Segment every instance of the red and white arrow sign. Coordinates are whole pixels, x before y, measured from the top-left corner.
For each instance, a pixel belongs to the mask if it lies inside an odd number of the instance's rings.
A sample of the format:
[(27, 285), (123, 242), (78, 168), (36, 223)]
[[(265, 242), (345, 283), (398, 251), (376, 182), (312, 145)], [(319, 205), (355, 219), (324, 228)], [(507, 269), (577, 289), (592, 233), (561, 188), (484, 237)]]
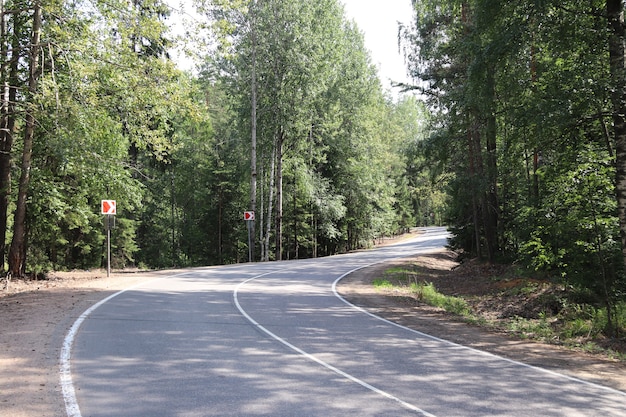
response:
[(116, 213), (116, 201), (114, 200), (102, 200), (101, 203), (101, 214), (106, 215), (115, 215)]
[(245, 211), (244, 214), (244, 220), (249, 221), (253, 221), (255, 218), (255, 212), (253, 211)]

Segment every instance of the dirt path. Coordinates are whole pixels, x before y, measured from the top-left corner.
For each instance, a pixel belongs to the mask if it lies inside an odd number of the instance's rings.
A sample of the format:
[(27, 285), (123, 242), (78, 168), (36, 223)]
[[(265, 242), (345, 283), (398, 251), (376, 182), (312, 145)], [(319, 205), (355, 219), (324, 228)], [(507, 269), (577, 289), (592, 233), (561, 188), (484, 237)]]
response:
[[(66, 414), (59, 382), (59, 356), (64, 337), (75, 320), (90, 306), (109, 295), (122, 289), (167, 275), (173, 272), (112, 274), (108, 279), (102, 271), (69, 274), (43, 281), (10, 284), (9, 291), (0, 291), (0, 315), (1, 319), (0, 344), (0, 416), (23, 417), (60, 417)], [(390, 264), (384, 264), (359, 271), (347, 277), (340, 283), (338, 290), (350, 301), (386, 318), (428, 334), (526, 363), (543, 367), (626, 391), (626, 365), (596, 356), (573, 352), (552, 346), (512, 339), (471, 326), (429, 307), (418, 307), (399, 302), (376, 292), (370, 284), (373, 278), (380, 276), (381, 270)]]

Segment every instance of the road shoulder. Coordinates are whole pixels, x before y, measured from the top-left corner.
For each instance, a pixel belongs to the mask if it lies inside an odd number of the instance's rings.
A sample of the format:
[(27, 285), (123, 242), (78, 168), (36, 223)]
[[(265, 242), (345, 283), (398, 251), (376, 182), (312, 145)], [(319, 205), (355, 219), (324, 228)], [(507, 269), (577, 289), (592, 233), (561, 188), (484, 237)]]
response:
[(340, 295), (350, 302), (374, 314), (412, 329), (455, 343), (494, 354), (511, 360), (561, 373), (565, 375), (626, 392), (626, 364), (596, 354), (574, 351), (563, 347), (527, 340), (518, 339), (512, 336), (467, 323), (461, 319), (435, 308), (426, 305), (406, 302), (396, 297), (389, 296), (377, 291), (372, 284), (373, 279), (382, 277), (385, 269), (409, 262), (419, 262), (421, 257), (416, 257), (393, 261), (362, 269), (347, 276), (338, 283), (337, 290)]

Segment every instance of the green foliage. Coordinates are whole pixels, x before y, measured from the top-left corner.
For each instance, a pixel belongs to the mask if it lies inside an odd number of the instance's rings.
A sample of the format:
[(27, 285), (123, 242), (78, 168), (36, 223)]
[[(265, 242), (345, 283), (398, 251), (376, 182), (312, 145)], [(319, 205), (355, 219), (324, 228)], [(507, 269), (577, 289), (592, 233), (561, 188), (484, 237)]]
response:
[(427, 162), (450, 174), (447, 191), (449, 199), (447, 217), (454, 235), (453, 246), (468, 255), (485, 258), (492, 262), (505, 260), (560, 277), (566, 284), (594, 293), (598, 307), (607, 306), (609, 318), (623, 294), (624, 276), (616, 195), (619, 189), (617, 164), (621, 156), (614, 151), (618, 143), (612, 126), (617, 86), (610, 76), (608, 25), (603, 2), (510, 2), (477, 0), (461, 2), (414, 1), (416, 16), (413, 28), (405, 27), (402, 33), (410, 71), (423, 82), (414, 88), (424, 93), (431, 112)]
[(400, 294), (404, 291), (408, 291), (412, 296), (429, 305), (443, 309), (448, 312), (471, 318), (472, 312), (468, 304), (463, 298), (459, 297), (450, 296), (440, 293), (432, 282), (426, 282), (420, 279), (419, 269), (414, 266), (408, 268), (404, 266), (392, 267), (385, 270), (383, 278), (378, 278), (373, 281), (373, 285), (379, 289), (392, 289)]
[(553, 329), (545, 316), (543, 316), (538, 320), (532, 320), (520, 317), (516, 317), (507, 323), (507, 330), (523, 338), (529, 338), (543, 340), (550, 340), (554, 335)]
[[(523, 280), (501, 292), (500, 298), (513, 298), (498, 301), (495, 306), (508, 306), (514, 303), (526, 308), (532, 305), (543, 308), (536, 313), (522, 310), (514, 315), (503, 315), (496, 319), (484, 317), (474, 308), (478, 304), (482, 310), (486, 301), (493, 296), (480, 297), (470, 296), (448, 296), (439, 292), (433, 283), (425, 282), (421, 271), (415, 265), (386, 268), (382, 278), (373, 279), (372, 285), (377, 289), (392, 295), (402, 297), (410, 296), (420, 301), (458, 315), (469, 323), (498, 329), (512, 333), (519, 337), (583, 348), (590, 351), (607, 351), (601, 345), (606, 336), (615, 333), (619, 338), (626, 330), (626, 303), (618, 302), (612, 307), (614, 311), (612, 315), (607, 314), (607, 308), (593, 305), (598, 296), (587, 290), (570, 288), (563, 292), (562, 285)], [(493, 277), (499, 282), (503, 277)], [(513, 276), (517, 276), (517, 270)]]
[(517, 316), (510, 320), (506, 320), (503, 325), (509, 331), (526, 338), (548, 341), (558, 341), (568, 346), (581, 347), (590, 351), (597, 351), (606, 350), (592, 340), (603, 340), (607, 334), (623, 335), (626, 330), (626, 316), (624, 312), (624, 303), (620, 302), (615, 305), (616, 312), (610, 320), (606, 308), (598, 308), (588, 304), (574, 304), (568, 303), (557, 316), (551, 317), (542, 313), (538, 319), (530, 319)]
[(431, 283), (419, 283), (417, 284), (411, 284), (411, 289), (418, 299), (419, 299), (430, 305), (444, 309), (445, 311), (464, 316), (470, 316), (471, 311), (466, 301), (459, 297), (448, 296), (438, 292), (435, 286)]
[[(135, 255), (139, 249), (139, 248), (136, 242), (136, 230), (137, 226), (136, 221), (121, 217), (115, 221), (116, 228), (112, 230), (111, 239), (111, 268), (123, 269), (127, 267), (136, 266)], [(106, 251), (104, 251), (105, 255), (106, 257)]]
[(394, 287), (392, 283), (388, 280), (384, 279), (374, 279), (372, 283), (373, 283), (374, 287), (378, 289), (389, 289)]
[(607, 157), (600, 159), (601, 153), (588, 150), (581, 150), (576, 157), (578, 163), (570, 170), (563, 172), (556, 163), (546, 168), (543, 178), (547, 191), (540, 207), (526, 212), (532, 219), (521, 217), (521, 224), (535, 224), (528, 232), (529, 237), (520, 244), (520, 251), (528, 265), (538, 269), (556, 272), (565, 281), (578, 287), (591, 289), (597, 296), (613, 298), (613, 291), (619, 281), (621, 258), (619, 239), (619, 228), (616, 216), (616, 203), (613, 183), (614, 169)]
[(397, 199), (407, 188), (402, 188), (404, 165), (400, 157), (401, 143), (417, 133), (404, 128), (412, 123), (406, 119), (415, 116), (404, 109), (403, 115), (383, 96), (380, 85), (363, 44), (362, 34), (346, 20), (339, 3), (334, 0), (322, 0), (314, 2), (275, 0), (255, 3), (249, 9), (230, 2), (214, 2), (209, 14), (214, 24), (220, 27), (220, 60), (207, 60), (207, 74), (220, 74), (220, 82), (231, 87), (229, 94), (240, 121), (236, 124), (240, 139), (249, 137), (250, 127), (247, 122), (253, 90), (257, 101), (257, 165), (259, 188), (256, 204), (264, 212), (257, 215), (261, 241), (266, 251), (270, 240), (268, 234), (277, 233), (273, 242), (286, 242), (281, 255), (288, 257), (317, 256), (370, 245), (375, 237), (394, 233), (400, 228), (414, 225), (406, 203), (409, 198)]
[[(40, 51), (43, 65), (37, 92), (21, 105), (35, 116), (36, 125), (27, 212), (27, 269), (38, 273), (53, 269), (104, 267), (106, 231), (99, 210), (100, 199), (117, 200), (116, 228), (112, 230), (113, 267), (165, 267), (232, 263), (247, 260), (247, 230), (240, 214), (248, 208), (250, 188), (250, 112), (253, 53), (258, 92), (258, 180), (257, 242), (262, 240), (268, 252), (284, 240), (282, 255), (289, 258), (327, 255), (371, 245), (373, 240), (421, 224), (431, 224), (442, 213), (441, 173), (429, 168), (423, 149), (425, 110), (416, 99), (407, 98), (395, 103), (384, 95), (359, 29), (346, 19), (340, 2), (334, 0), (245, 2), (208, 0), (199, 6), (218, 48), (208, 51), (200, 75), (182, 74), (166, 56), (169, 48), (174, 46), (167, 31), (168, 9), (162, 1), (147, 0), (138, 2), (74, 3), (61, 2), (45, 4), (42, 37), (47, 49)], [(27, 50), (32, 26), (29, 9), (11, 16), (15, 38), (1, 37), (10, 52), (13, 40)], [(15, 82), (15, 91), (26, 91), (26, 61), (12, 60), (9, 52), (2, 56), (2, 80)], [(16, 167), (24, 144), (19, 139), (7, 153), (7, 167)], [(6, 207), (14, 208), (17, 187), (13, 184)], [(17, 119), (14, 138), (23, 138), (23, 123)], [(11, 62), (21, 63), (11, 75)], [(20, 175), (13, 168), (13, 183)], [(278, 190), (282, 201), (279, 212)]]

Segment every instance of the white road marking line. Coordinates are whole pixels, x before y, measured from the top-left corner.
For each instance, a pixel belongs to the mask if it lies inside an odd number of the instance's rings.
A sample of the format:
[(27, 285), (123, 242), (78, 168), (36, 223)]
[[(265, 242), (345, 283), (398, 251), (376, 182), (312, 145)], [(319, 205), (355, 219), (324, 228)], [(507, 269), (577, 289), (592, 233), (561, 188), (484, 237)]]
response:
[(162, 277), (135, 285), (115, 293), (98, 302), (83, 312), (73, 324), (63, 341), (60, 357), (60, 383), (68, 417), (82, 417), (76, 396), (71, 373), (71, 349), (79, 329), (82, 324), (93, 311), (112, 299), (126, 292), (136, 288), (162, 279), (182, 276), (191, 272), (186, 272), (177, 275)]
[(344, 274), (335, 280), (332, 286), (332, 290), (335, 296), (351, 307), (364, 313), (376, 319), (396, 327), (403, 329), (420, 336), (458, 348), (465, 349), (472, 352), (504, 361), (509, 363), (538, 371), (567, 380), (606, 391), (626, 397), (626, 392), (621, 391), (613, 388), (601, 385), (581, 379), (532, 365), (527, 364), (504, 357), (488, 352), (462, 345), (443, 339), (433, 336), (388, 320), (349, 302), (338, 293), (336, 287), (339, 282), (348, 275), (354, 272), (372, 265), (368, 265), (356, 268)]
[(437, 417), (425, 411), (390, 394), (363, 381), (329, 364), (309, 353), (286, 341), (263, 326), (251, 317), (241, 306), (238, 299), (239, 289), (248, 283), (264, 276), (269, 275), (279, 271), (273, 271), (250, 278), (238, 284), (234, 291), (233, 296), (235, 305), (243, 316), (258, 329), (277, 341), (301, 355), (338, 374), (374, 392), (398, 403), (408, 409), (416, 412), (425, 417)]

